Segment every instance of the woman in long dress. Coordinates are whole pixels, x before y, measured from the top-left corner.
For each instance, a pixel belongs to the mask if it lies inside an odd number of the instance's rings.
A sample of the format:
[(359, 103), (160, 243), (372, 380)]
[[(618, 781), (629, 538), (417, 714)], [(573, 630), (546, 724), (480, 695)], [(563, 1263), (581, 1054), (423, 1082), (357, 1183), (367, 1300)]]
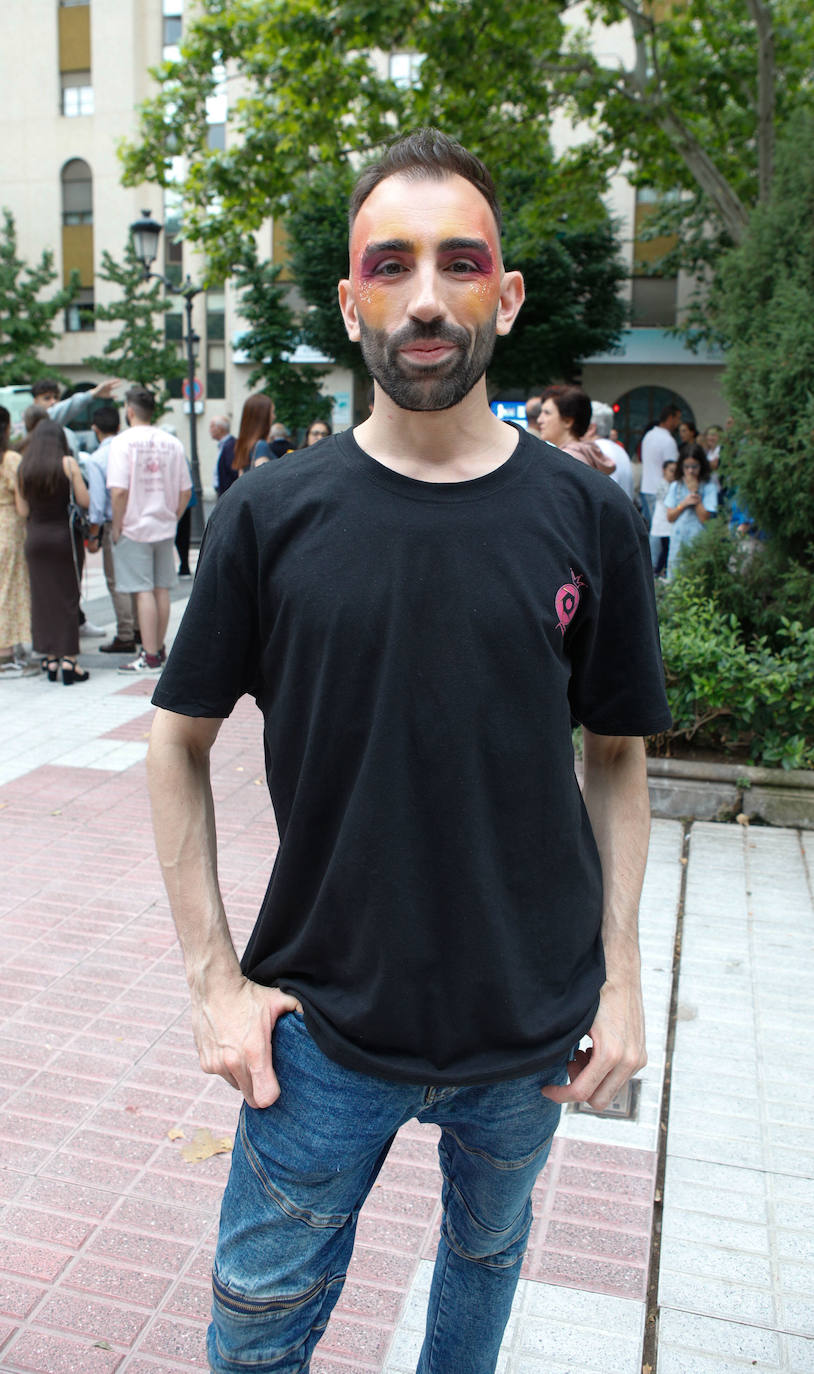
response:
[(0, 405), (0, 676), (21, 676), (25, 667), (15, 659), (15, 646), (29, 643), (31, 635), (31, 620), (29, 578), (24, 552), (25, 523), (18, 514), (15, 503), (16, 473), (21, 460), (19, 454), (8, 447), (11, 419), (9, 411)]
[(88, 680), (89, 674), (78, 667), (80, 582), (69, 516), (69, 501), (72, 493), (77, 506), (88, 509), (89, 494), (76, 461), (70, 454), (63, 428), (50, 420), (41, 420), (32, 434), (18, 470), (16, 498), (18, 513), (26, 519), (25, 553), (31, 585), (32, 633), (35, 650), (46, 656), (49, 681), (56, 681), (59, 673), (65, 685)]

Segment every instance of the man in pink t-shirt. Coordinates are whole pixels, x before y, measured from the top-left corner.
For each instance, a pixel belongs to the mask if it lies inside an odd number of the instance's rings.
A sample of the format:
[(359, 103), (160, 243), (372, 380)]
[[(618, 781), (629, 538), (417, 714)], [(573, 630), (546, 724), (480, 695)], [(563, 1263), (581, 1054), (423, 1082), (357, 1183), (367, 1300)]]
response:
[(176, 583), (174, 540), (176, 526), (190, 499), (191, 482), (183, 446), (174, 436), (152, 425), (156, 399), (144, 387), (131, 387), (125, 395), (125, 412), (129, 428), (116, 436), (110, 445), (107, 469), (107, 485), (111, 493), (115, 575), (117, 590), (136, 594), (142, 651), (137, 659), (119, 668), (125, 674), (155, 674), (160, 672), (164, 657), (163, 645), (169, 619), (171, 589)]

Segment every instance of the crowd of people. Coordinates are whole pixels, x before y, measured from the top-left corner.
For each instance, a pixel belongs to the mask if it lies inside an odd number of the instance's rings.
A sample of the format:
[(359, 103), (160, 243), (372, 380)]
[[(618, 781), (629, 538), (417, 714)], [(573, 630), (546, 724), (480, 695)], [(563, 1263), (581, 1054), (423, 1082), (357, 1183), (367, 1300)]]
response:
[[(189, 560), (191, 512), (195, 497), (182, 445), (170, 431), (153, 426), (154, 397), (142, 388), (130, 388), (124, 400), (125, 429), (113, 397), (120, 382), (109, 381), (60, 401), (57, 381), (43, 378), (32, 385), (32, 402), (23, 413), (24, 436), (12, 445), (10, 412), (0, 405), (0, 677), (47, 675), (49, 681), (70, 685), (87, 681), (90, 673), (77, 664), (80, 634), (102, 637), (105, 631), (87, 621), (80, 602), (85, 555), (100, 553), (117, 624), (111, 641), (97, 646), (102, 653), (137, 656), (132, 663), (121, 664), (120, 671), (157, 672), (163, 664), (170, 589), (177, 579), (192, 575)], [(288, 426), (276, 420), (273, 400), (257, 392), (244, 402), (237, 436), (231, 434), (229, 417), (221, 414), (210, 421), (209, 433), (218, 446), (213, 485), (219, 497), (245, 472), (297, 448)], [(302, 447), (309, 447), (332, 433), (329, 422), (315, 417), (305, 432)], [(139, 476), (139, 461), (153, 468), (153, 477)], [(115, 511), (116, 484), (127, 491)], [(88, 416), (88, 399), (97, 402)]]
[(44, 380), (32, 386), (33, 403), (24, 413), (25, 436), (15, 449), (10, 443), (11, 415), (0, 406), (0, 673), (5, 677), (46, 673), (49, 681), (70, 685), (89, 681), (89, 672), (78, 664), (81, 633), (103, 636), (104, 631), (90, 624), (80, 604), (85, 553), (101, 551), (106, 580), (116, 614), (116, 635), (100, 651), (127, 655), (142, 650), (133, 661), (118, 665), (121, 673), (159, 671), (164, 661), (164, 646), (180, 521), (189, 506), (192, 486), (183, 446), (174, 436), (152, 424), (156, 400), (144, 387), (130, 387), (123, 401), (128, 427), (121, 433), (118, 407), (109, 400), (119, 383), (107, 382), (81, 395), (83, 410), (90, 394), (98, 403), (80, 449), (75, 432), (64, 425), (80, 411), (73, 398), (60, 402), (57, 383)]
[[(89, 673), (78, 666), (81, 580), (85, 551), (102, 553), (104, 574), (115, 612), (116, 630), (111, 642), (98, 646), (105, 653), (136, 654), (140, 670), (157, 671), (163, 664), (163, 640), (169, 608), (169, 589), (177, 577), (189, 576), (190, 496), (180, 509), (180, 492), (192, 491), (180, 442), (152, 425), (152, 397), (143, 392), (140, 411), (125, 404), (129, 425), (149, 427), (143, 441), (173, 452), (178, 518), (171, 497), (161, 520), (131, 521), (123, 549), (146, 530), (164, 541), (172, 537), (180, 564), (173, 570), (171, 550), (163, 548), (161, 570), (140, 576), (130, 567), (116, 579), (115, 523), (107, 466), (117, 440), (123, 450), (119, 409), (111, 399), (116, 383), (110, 381), (61, 402), (56, 384), (45, 380), (32, 387), (34, 402), (24, 413), (25, 437), (17, 447), (10, 446), (10, 413), (0, 406), (0, 675), (47, 674), (50, 681), (85, 682)], [(668, 404), (644, 434), (633, 458), (620, 441), (613, 408), (574, 385), (554, 383), (526, 401), (527, 431), (615, 481), (640, 510), (649, 530), (654, 576), (673, 578), (681, 553), (718, 511), (720, 493), (718, 474), (722, 429), (713, 425), (701, 434), (677, 404)], [(210, 436), (217, 446), (213, 485), (219, 499), (245, 472), (281, 457), (298, 446), (288, 427), (277, 419), (273, 400), (263, 392), (250, 395), (243, 404), (237, 434), (232, 434), (228, 415), (216, 415), (209, 423)], [(80, 415), (90, 395), (99, 402), (80, 444), (66, 422)], [(300, 447), (309, 447), (332, 435), (330, 422), (317, 417), (307, 426)], [(148, 627), (149, 648), (142, 638), (142, 620)], [(33, 644), (34, 656), (27, 655), (25, 645)]]
[(681, 551), (699, 535), (705, 524), (718, 513), (721, 491), (718, 473), (723, 430), (714, 424), (700, 434), (694, 422), (683, 417), (680, 405), (671, 402), (664, 407), (656, 421), (645, 429), (634, 461), (619, 441), (612, 405), (592, 400), (578, 387), (556, 383), (526, 401), (527, 430), (615, 480), (639, 508), (649, 531), (652, 563), (655, 576), (670, 579), (676, 574)]

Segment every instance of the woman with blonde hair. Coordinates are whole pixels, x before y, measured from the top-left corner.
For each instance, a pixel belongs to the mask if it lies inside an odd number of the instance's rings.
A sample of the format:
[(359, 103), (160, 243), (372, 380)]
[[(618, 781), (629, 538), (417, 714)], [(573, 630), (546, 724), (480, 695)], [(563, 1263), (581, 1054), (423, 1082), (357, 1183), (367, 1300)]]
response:
[(270, 397), (261, 392), (249, 396), (244, 404), (241, 416), (239, 432), (236, 440), (232, 468), (241, 474), (260, 461), (267, 461), (271, 456), (271, 450), (267, 440), (275, 417), (274, 405)]
[(17, 471), (15, 500), (19, 515), (26, 520), (25, 555), (28, 566), (31, 590), (31, 630), (36, 651), (44, 655), (50, 681), (56, 681), (59, 671), (64, 685), (87, 681), (90, 674), (78, 667), (80, 580), (69, 515), (71, 494), (79, 507), (89, 508), (89, 494), (77, 463), (70, 453), (63, 427), (50, 420), (40, 420), (32, 433)]

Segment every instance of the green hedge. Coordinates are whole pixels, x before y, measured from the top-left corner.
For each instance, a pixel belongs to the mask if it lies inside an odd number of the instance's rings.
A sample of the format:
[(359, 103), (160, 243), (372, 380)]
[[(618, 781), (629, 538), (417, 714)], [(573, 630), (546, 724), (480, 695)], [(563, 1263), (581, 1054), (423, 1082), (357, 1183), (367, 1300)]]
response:
[(659, 614), (668, 697), (674, 722), (672, 730), (650, 741), (655, 752), (669, 752), (672, 741), (681, 741), (700, 747), (722, 750), (750, 764), (779, 765), (786, 769), (814, 767), (814, 626), (804, 626), (801, 620), (779, 616), (771, 640), (766, 634), (745, 637), (739, 617), (722, 609), (687, 564), (660, 595)]

